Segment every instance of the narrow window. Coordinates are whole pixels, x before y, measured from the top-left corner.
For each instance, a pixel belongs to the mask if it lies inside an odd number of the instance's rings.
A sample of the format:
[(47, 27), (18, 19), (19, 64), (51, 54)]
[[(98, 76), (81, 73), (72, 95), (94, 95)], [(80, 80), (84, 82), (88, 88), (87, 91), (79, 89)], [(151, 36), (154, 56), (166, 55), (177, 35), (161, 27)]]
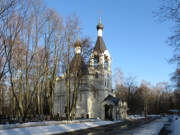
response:
[(94, 58), (94, 66), (95, 68), (98, 67), (99, 59), (98, 55), (97, 57), (96, 55)]
[(98, 78), (98, 73), (96, 71), (95, 76), (95, 78)]
[(108, 69), (108, 63), (106, 59), (105, 58), (104, 64), (104, 68), (107, 69)]
[(80, 101), (82, 101), (82, 94), (80, 92)]

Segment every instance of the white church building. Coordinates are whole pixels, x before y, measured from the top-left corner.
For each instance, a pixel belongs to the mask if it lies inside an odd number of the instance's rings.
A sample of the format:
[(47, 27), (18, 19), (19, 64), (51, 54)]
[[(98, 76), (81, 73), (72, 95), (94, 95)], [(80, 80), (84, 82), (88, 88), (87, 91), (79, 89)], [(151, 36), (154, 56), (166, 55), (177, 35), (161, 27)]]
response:
[[(122, 100), (115, 97), (115, 92), (112, 88), (112, 82), (111, 61), (111, 57), (109, 51), (108, 51), (104, 42), (102, 34), (103, 34), (103, 26), (100, 18), (98, 26), (97, 24), (97, 32), (98, 33), (96, 42), (91, 55), (89, 59), (89, 64), (84, 66), (82, 70), (84, 70), (83, 77), (82, 76), (83, 82), (79, 88), (75, 117), (78, 118), (99, 118), (107, 120), (112, 120), (123, 119), (127, 117), (127, 103), (122, 101)], [(57, 78), (55, 90), (54, 93), (54, 101), (53, 112), (54, 114), (58, 114), (62, 117), (66, 117), (66, 110), (65, 112), (66, 104), (66, 93), (65, 80), (63, 76), (61, 76)], [(77, 45), (75, 45), (75, 55), (74, 57), (77, 55), (81, 56), (81, 47)], [(75, 60), (75, 58), (72, 61), (73, 63)]]

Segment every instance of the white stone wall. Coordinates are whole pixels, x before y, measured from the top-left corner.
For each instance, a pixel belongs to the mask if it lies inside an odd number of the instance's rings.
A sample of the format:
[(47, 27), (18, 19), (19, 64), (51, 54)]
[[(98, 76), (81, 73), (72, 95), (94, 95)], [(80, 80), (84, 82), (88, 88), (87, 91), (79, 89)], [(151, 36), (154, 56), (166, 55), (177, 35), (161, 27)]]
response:
[(58, 79), (56, 82), (55, 86), (54, 99), (53, 113), (55, 114), (59, 114), (60, 116), (65, 117), (64, 111), (65, 111), (66, 98), (65, 83), (64, 79)]
[[(105, 80), (105, 74), (98, 71), (94, 70), (92, 75), (87, 76), (83, 77), (83, 81), (84, 83), (81, 87), (78, 96), (77, 106), (76, 113), (76, 117), (82, 117), (82, 116), (86, 117), (88, 113), (89, 117), (90, 118), (97, 118), (97, 117), (101, 118), (102, 109), (101, 104), (104, 99), (110, 94), (112, 94), (111, 91), (109, 91), (111, 88), (111, 78), (107, 78)], [(60, 116), (65, 116), (64, 111), (64, 110), (66, 103), (66, 96), (65, 83), (64, 79), (59, 79), (56, 83), (54, 98), (54, 114), (60, 113)], [(95, 78), (95, 75), (94, 75), (97, 71), (98, 73), (98, 78)], [(105, 86), (105, 81), (108, 82), (109, 85)], [(95, 87), (94, 91), (92, 87), (93, 86)], [(109, 77), (111, 75), (107, 76)]]

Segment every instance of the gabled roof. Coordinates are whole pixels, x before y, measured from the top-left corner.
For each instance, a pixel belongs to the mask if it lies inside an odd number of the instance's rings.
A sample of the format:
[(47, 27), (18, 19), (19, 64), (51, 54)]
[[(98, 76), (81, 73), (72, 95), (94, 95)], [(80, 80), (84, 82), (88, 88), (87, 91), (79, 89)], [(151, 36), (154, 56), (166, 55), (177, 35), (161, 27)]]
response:
[(97, 40), (96, 41), (95, 48), (94, 46), (94, 51), (96, 51), (98, 53), (104, 53), (105, 50), (107, 50), (103, 39), (102, 37), (98, 36)]
[(118, 105), (118, 103), (120, 99), (117, 98), (112, 96), (113, 95), (108, 95), (104, 100), (103, 102), (109, 101), (114, 103), (114, 105)]

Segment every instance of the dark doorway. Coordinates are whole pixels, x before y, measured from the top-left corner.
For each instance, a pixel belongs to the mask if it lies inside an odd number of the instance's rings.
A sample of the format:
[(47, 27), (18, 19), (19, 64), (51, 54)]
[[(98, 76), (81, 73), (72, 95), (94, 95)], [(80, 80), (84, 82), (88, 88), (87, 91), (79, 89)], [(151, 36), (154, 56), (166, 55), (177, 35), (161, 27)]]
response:
[(103, 106), (105, 107), (105, 120), (113, 120), (112, 114), (113, 108), (113, 106), (111, 105), (107, 105)]

